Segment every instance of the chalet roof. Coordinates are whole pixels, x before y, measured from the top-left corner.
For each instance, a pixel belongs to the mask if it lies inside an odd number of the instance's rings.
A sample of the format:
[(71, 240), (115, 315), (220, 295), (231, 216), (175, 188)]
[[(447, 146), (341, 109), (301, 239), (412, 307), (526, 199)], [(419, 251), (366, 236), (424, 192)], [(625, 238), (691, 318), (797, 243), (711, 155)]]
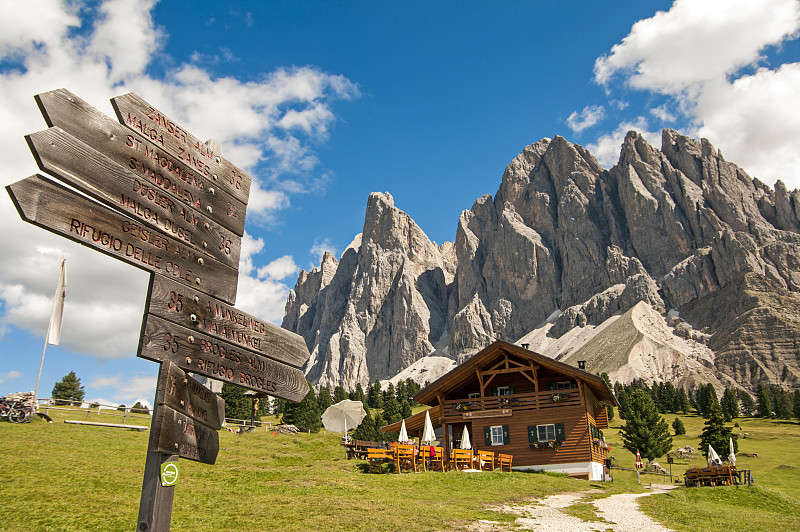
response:
[(523, 360), (528, 360), (538, 366), (548, 368), (553, 371), (575, 379), (584, 381), (599, 400), (612, 406), (617, 406), (617, 402), (612, 391), (601, 377), (507, 342), (501, 341), (496, 341), (429, 385), (413, 396), (416, 401), (423, 404), (435, 404), (437, 392), (447, 395), (461, 386), (465, 379), (473, 377), (476, 369), (484, 370), (489, 368), (507, 353)]
[[(435, 429), (441, 426), (440, 419), (440, 406), (438, 405), (429, 409), (424, 410), (405, 419), (407, 432), (412, 433), (422, 433), (424, 427), (425, 417), (425, 413), (429, 412), (433, 427)], [(399, 432), (401, 426), (402, 420), (401, 421), (381, 427), (380, 431), (384, 433), (395, 432)]]

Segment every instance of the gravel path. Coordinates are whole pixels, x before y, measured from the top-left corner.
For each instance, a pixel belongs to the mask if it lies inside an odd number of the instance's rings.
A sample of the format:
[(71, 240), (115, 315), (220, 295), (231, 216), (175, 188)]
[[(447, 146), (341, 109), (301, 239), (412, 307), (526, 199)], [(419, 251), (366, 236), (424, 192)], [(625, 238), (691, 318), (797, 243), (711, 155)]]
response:
[(585, 521), (562, 512), (561, 510), (578, 502), (592, 491), (554, 495), (528, 505), (508, 506), (492, 508), (497, 511), (519, 515), (512, 528), (490, 521), (482, 521), (475, 523), (466, 530), (470, 532), (500, 532), (512, 530), (534, 530), (584, 532), (609, 531), (620, 532), (670, 532), (670, 530), (652, 520), (638, 509), (637, 498), (668, 491), (672, 486), (654, 486), (650, 492), (637, 494), (620, 494), (592, 501), (597, 509), (597, 515), (604, 521)]

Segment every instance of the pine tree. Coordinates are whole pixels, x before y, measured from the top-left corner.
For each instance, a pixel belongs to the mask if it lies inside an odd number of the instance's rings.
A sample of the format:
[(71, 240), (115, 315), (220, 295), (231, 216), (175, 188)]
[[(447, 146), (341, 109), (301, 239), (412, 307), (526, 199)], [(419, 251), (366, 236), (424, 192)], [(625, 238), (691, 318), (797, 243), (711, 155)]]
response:
[(396, 441), (397, 437), (397, 433), (389, 433), (385, 434), (380, 431), (382, 427), (388, 424), (385, 419), (380, 412), (376, 412), (373, 421), (374, 429), (373, 440), (378, 441), (388, 441), (392, 439)]
[[(701, 438), (699, 447), (705, 456), (708, 457), (708, 448), (710, 444), (719, 453), (726, 454), (726, 450), (729, 449), (729, 442), (732, 435), (732, 429), (724, 426), (724, 416), (719, 405), (712, 404), (708, 419), (705, 423)], [(734, 448), (734, 452), (738, 452), (738, 441), (737, 437), (733, 436)]]
[(676, 411), (679, 411), (684, 414), (688, 413), (691, 408), (690, 401), (685, 389), (681, 387), (677, 389), (677, 401), (678, 405)]
[(81, 385), (80, 380), (76, 375), (74, 371), (71, 371), (58, 382), (54, 386), (51, 393), (51, 398), (57, 400), (55, 404), (65, 404), (80, 405), (84, 398), (84, 386)]
[(658, 412), (649, 394), (641, 389), (635, 389), (630, 393), (628, 410), (625, 424), (620, 431), (623, 438), (623, 446), (633, 454), (640, 451), (642, 457), (651, 460), (666, 454), (670, 449), (672, 442), (672, 437), (667, 424), (663, 417)]
[(225, 402), (225, 417), (229, 419), (233, 419), (249, 421), (251, 417), (252, 404), (252, 400), (248, 397), (244, 395), (244, 389), (235, 385), (227, 383), (223, 383), (222, 390), (219, 395)]
[(133, 406), (131, 410), (131, 412), (135, 413), (139, 413), (148, 414), (150, 413), (149, 408), (145, 405), (137, 401)]
[(348, 394), (341, 385), (337, 385), (334, 389), (334, 394), (333, 398), (334, 404), (344, 400), (348, 399)]
[(367, 403), (370, 408), (381, 409), (383, 408), (383, 397), (381, 391), (381, 385), (379, 380), (376, 380), (373, 385), (369, 387), (367, 399)]
[(332, 400), (329, 389), (328, 387), (322, 387), (318, 395), (318, 402), (320, 411), (324, 413), (327, 408), (331, 406)]
[(619, 407), (619, 415), (621, 419), (628, 419), (629, 413), (629, 399), (628, 394), (624, 387), (620, 386), (619, 390), (616, 392), (617, 400)]
[(359, 401), (363, 404), (367, 403), (365, 395), (362, 387), (360, 383), (357, 383), (355, 390), (350, 394), (350, 399), (354, 401)]
[(298, 404), (294, 411), (294, 417), (293, 424), (300, 428), (307, 430), (316, 432), (322, 427), (321, 418), (321, 412), (315, 392), (309, 382), (309, 391), (302, 401)]
[(411, 417), (412, 413), (412, 409), (410, 403), (405, 397), (400, 404), (400, 409), (401, 417), (404, 419)]
[(788, 391), (778, 386), (774, 386), (772, 395), (774, 399), (774, 409), (776, 417), (780, 419), (791, 419), (793, 412), (793, 403), (792, 398)]
[(360, 440), (366, 440), (371, 441), (375, 440), (375, 424), (373, 418), (368, 414), (362, 421), (359, 425), (354, 431), (352, 435), (353, 439)]
[(772, 403), (768, 387), (762, 383), (758, 383), (756, 396), (757, 398), (757, 404), (758, 416), (764, 418), (769, 418), (773, 417), (772, 410)]
[(674, 422), (673, 420), (672, 426), (676, 435), (685, 435), (686, 431), (685, 426), (683, 422), (679, 417), (675, 417)]
[(722, 401), (721, 399), (720, 404), (724, 417), (726, 421), (730, 421), (735, 418), (739, 417), (739, 402), (734, 390), (730, 388), (726, 388), (723, 394)]
[(408, 399), (406, 386), (404, 381), (399, 381), (397, 386), (395, 392), (398, 402), (402, 404), (402, 401)]
[(800, 389), (795, 389), (793, 393), (793, 409), (794, 417), (800, 419)]
[(754, 399), (749, 393), (743, 390), (739, 390), (738, 393), (739, 400), (741, 401), (743, 415), (748, 417), (752, 416), (756, 408)]
[(388, 424), (394, 423), (401, 420), (402, 418), (400, 406), (394, 394), (392, 394), (384, 401), (384, 406), (383, 417)]

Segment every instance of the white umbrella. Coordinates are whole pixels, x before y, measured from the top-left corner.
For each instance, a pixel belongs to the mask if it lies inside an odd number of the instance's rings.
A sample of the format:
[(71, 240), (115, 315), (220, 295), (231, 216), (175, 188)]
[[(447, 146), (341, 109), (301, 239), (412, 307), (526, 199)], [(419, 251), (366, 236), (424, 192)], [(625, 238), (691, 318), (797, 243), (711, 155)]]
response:
[(460, 446), (461, 449), (465, 449), (470, 450), (472, 449), (471, 443), (469, 437), (469, 435), (466, 424), (463, 429), (462, 436)]
[(326, 430), (333, 432), (341, 432), (346, 433), (348, 429), (356, 428), (366, 415), (363, 405), (360, 401), (343, 400), (328, 407), (322, 416), (322, 421)]
[(733, 465), (735, 466), (736, 464), (736, 458), (734, 450), (734, 443), (731, 436), (730, 441), (730, 453), (728, 457), (728, 461)]
[(708, 464), (711, 465), (717, 465), (721, 463), (719, 456), (716, 451), (715, 451), (711, 445), (709, 445), (708, 450)]
[(425, 443), (430, 444), (434, 439), (434, 432), (432, 424), (428, 410), (424, 413), (426, 414), (425, 421), (421, 443)]
[(402, 421), (400, 430), (398, 438), (398, 442), (405, 442), (409, 440), (405, 423), (405, 422), (404, 418)]

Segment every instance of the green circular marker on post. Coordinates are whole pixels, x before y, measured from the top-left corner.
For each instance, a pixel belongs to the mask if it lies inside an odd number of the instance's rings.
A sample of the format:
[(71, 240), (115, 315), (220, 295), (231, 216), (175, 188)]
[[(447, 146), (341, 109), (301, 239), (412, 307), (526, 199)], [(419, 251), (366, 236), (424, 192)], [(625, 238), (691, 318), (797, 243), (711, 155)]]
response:
[(177, 483), (179, 476), (179, 470), (177, 462), (167, 462), (162, 464), (161, 465), (161, 485), (165, 487), (173, 486)]

